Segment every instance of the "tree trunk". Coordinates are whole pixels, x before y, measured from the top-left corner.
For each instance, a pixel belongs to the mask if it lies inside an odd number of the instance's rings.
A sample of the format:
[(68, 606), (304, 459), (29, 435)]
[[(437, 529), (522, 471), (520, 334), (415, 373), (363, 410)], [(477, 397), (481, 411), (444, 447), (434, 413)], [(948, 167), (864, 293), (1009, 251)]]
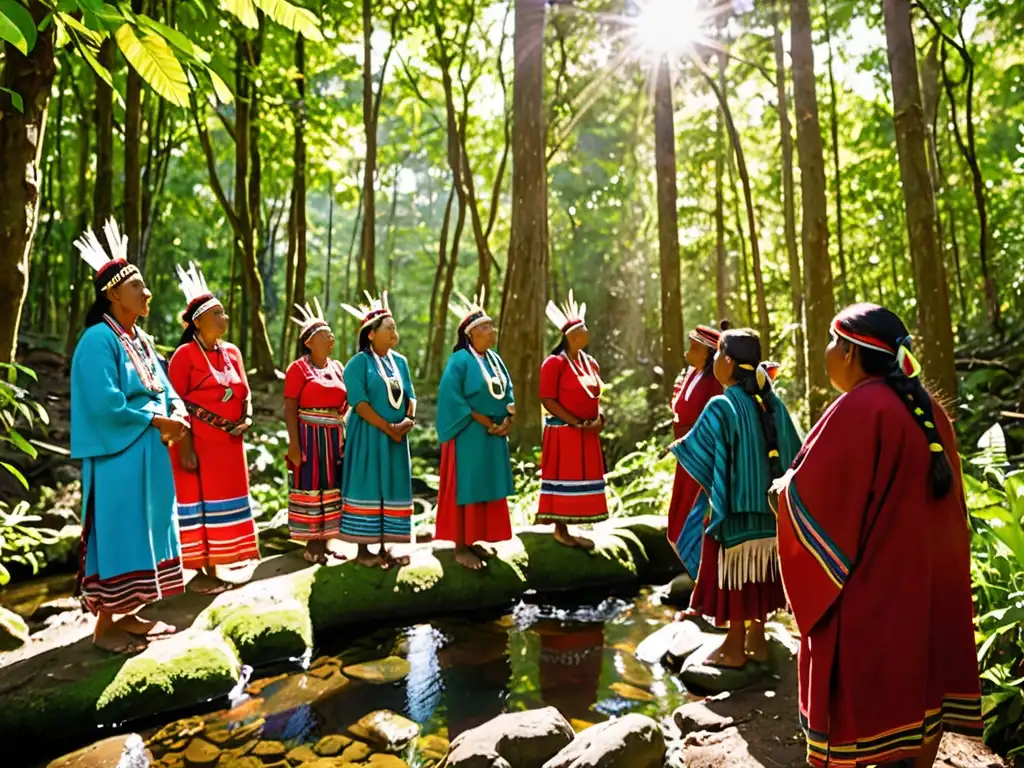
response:
[(328, 176), (328, 221), (326, 251), (325, 285), (324, 308), (325, 312), (329, 312), (331, 300), (331, 279), (333, 239), (334, 197), (334, 185), (333, 176), (329, 171)]
[(545, 288), (547, 269), (547, 202), (546, 135), (544, 100), (544, 39), (546, 0), (516, 0), (514, 25), (513, 148), (512, 213), (510, 244), (501, 315), (501, 348), (507, 351), (506, 363), (516, 388), (518, 414), (512, 440), (515, 446), (538, 446), (541, 436), (541, 409), (539, 399), (539, 371), (543, 359)]
[(685, 355), (681, 296), (680, 255), (678, 224), (676, 164), (673, 99), (673, 80), (668, 56), (659, 61), (656, 72), (654, 115), (655, 129), (655, 160), (657, 188), (660, 271), (663, 387), (670, 391), (676, 375), (683, 368)]
[(745, 312), (744, 321), (747, 325), (752, 325), (754, 315), (753, 300), (754, 292), (751, 287), (749, 262), (747, 253), (746, 240), (743, 233), (743, 218), (740, 203), (741, 194), (738, 188), (735, 167), (735, 156), (729, 152), (728, 157), (729, 187), (732, 195), (733, 210), (736, 236), (739, 245), (739, 257), (744, 293), (744, 307)]
[[(53, 44), (53, 24), (39, 33), (34, 47), (26, 58), (12, 44), (6, 43), (3, 71), (0, 75), (0, 86), (20, 94), (23, 102), (23, 112), (15, 108), (9, 94), (0, 91), (0, 153), (5, 171), (0, 176), (0, 362), (13, 362), (16, 351), (20, 318), (27, 290), (31, 250), (38, 222), (41, 179), (39, 166), (44, 140), (50, 92), (56, 72)], [(32, 0), (29, 9), (37, 25), (49, 11), (42, 3)]]
[(261, 377), (272, 378), (275, 371), (273, 355), (263, 312), (263, 284), (257, 265), (255, 246), (256, 227), (250, 207), (250, 142), (257, 133), (252, 130), (252, 102), (256, 94), (256, 87), (248, 73), (253, 64), (250, 45), (244, 32), (239, 31), (237, 41), (236, 73), (235, 172), (234, 198), (237, 223), (236, 238), (239, 242), (239, 249), (244, 277), (243, 288), (247, 288), (247, 316), (252, 344), (250, 365), (255, 368)]
[(734, 153), (741, 182), (746, 210), (751, 252), (751, 267), (755, 286), (758, 326), (758, 332), (761, 338), (762, 355), (767, 360), (771, 352), (771, 329), (766, 300), (766, 296), (762, 272), (755, 212), (753, 204), (749, 175), (739, 135), (735, 125), (724, 88), (720, 88), (713, 77), (702, 70), (703, 75), (716, 95), (724, 118)]
[[(727, 283), (727, 252), (725, 240), (724, 185), (725, 168), (727, 163), (724, 120), (720, 108), (716, 114), (716, 129), (715, 172), (716, 176), (715, 193), (716, 266), (716, 310), (719, 321), (729, 318)], [(726, 58), (723, 51), (717, 55), (719, 85), (724, 89)]]
[(839, 153), (839, 123), (837, 101), (837, 93), (833, 65), (833, 49), (831, 37), (830, 20), (828, 13), (828, 0), (823, 0), (824, 29), (828, 56), (827, 66), (830, 94), (830, 124), (836, 215), (836, 233), (840, 274), (840, 299), (845, 305), (849, 300), (850, 295), (845, 252), (842, 206), (841, 168)]
[[(124, 219), (123, 230), (128, 239), (128, 259), (142, 269), (142, 249), (141, 228), (142, 224), (141, 201), (142, 80), (134, 67), (128, 64), (125, 99), (124, 148), (124, 189), (123, 212)], [(133, 13), (144, 13), (143, 0), (132, 0), (131, 5)]]
[(795, 188), (793, 168), (793, 141), (788, 106), (787, 81), (782, 35), (779, 21), (781, 0), (778, 6), (773, 7), (772, 16), (777, 86), (777, 95), (781, 137), (784, 221), (785, 240), (788, 259), (793, 318), (796, 329), (794, 335), (794, 355), (796, 362), (796, 372), (794, 384), (794, 400), (803, 401), (806, 396), (807, 380), (807, 365), (804, 332), (803, 281), (796, 235), (795, 210)]
[[(98, 76), (94, 77), (95, 84), (96, 156), (96, 174), (93, 195), (93, 229), (99, 234), (107, 220), (113, 215), (113, 164), (114, 156), (113, 117), (113, 89)], [(102, 43), (97, 57), (100, 64), (109, 71), (113, 70), (114, 52), (114, 40), (108, 36)]]
[(440, 335), (441, 341), (436, 347), (443, 351), (443, 341), (445, 324), (439, 313), (447, 312), (446, 306), (438, 307), (438, 300), (446, 271), (447, 255), (447, 245), (453, 204), (456, 197), (456, 185), (454, 181), (447, 200), (443, 218), (438, 251), (438, 258), (430, 297), (428, 315), (428, 343), (422, 370), (428, 384), (433, 384), (440, 380), (440, 361), (435, 354), (435, 339)]
[(790, 0), (792, 73), (799, 162), (801, 172), (802, 232), (805, 296), (805, 322), (809, 417), (811, 425), (816, 422), (831, 399), (831, 388), (824, 362), (829, 326), (835, 314), (835, 303), (828, 243), (826, 184), (814, 70), (812, 32), (808, 0)]
[[(364, 286), (363, 277), (365, 273), (365, 288), (373, 295), (377, 294), (375, 268), (375, 226), (376, 222), (374, 185), (377, 161), (377, 126), (374, 117), (374, 94), (372, 72), (372, 0), (363, 0), (362, 7), (363, 31), (363, 114), (366, 148), (366, 157), (364, 167), (363, 198), (363, 226), (360, 253), (360, 268), (357, 274), (357, 289)], [(383, 90), (384, 74), (382, 71), (380, 86)]]
[(935, 209), (937, 242), (944, 261), (946, 252), (944, 228), (939, 203), (943, 187), (943, 175), (938, 153), (937, 134), (937, 122), (940, 103), (940, 67), (938, 57), (942, 38), (937, 35), (927, 48), (921, 67), (921, 78), (923, 117), (928, 139), (928, 154), (929, 172), (932, 188)]
[[(428, 371), (428, 379), (432, 382), (440, 380), (443, 368), (442, 362), (445, 358), (444, 351), (449, 303), (454, 289), (454, 280), (458, 265), (458, 256), (462, 234), (464, 230), (467, 208), (463, 198), (456, 196), (457, 204), (457, 218), (450, 249), (445, 259), (445, 273), (437, 310), (432, 347), (430, 351), (431, 367)], [(442, 237), (441, 247), (445, 247), (445, 238)]]
[(915, 48), (911, 24), (909, 0), (883, 0), (885, 30), (893, 93), (894, 119), (901, 177), (918, 301), (918, 329), (921, 339), (920, 350), (928, 377), (945, 397), (956, 398), (957, 378), (954, 363), (954, 347), (946, 277), (936, 238), (935, 212), (925, 146), (926, 141)]
[[(87, 201), (88, 183), (88, 174), (90, 158), (90, 120), (80, 119), (78, 123), (78, 170), (76, 192), (76, 234), (84, 231), (89, 222)], [(69, 271), (71, 290), (69, 316), (65, 346), (65, 356), (70, 360), (76, 345), (81, 313), (82, 295), (83, 284), (87, 282), (85, 265), (82, 259), (69, 254)]]
[[(294, 303), (304, 305), (306, 301), (307, 255), (307, 161), (305, 135), (305, 126), (306, 118), (305, 103), (306, 85), (305, 80), (306, 72), (304, 39), (300, 33), (297, 37), (295, 48), (295, 65), (298, 76), (296, 83), (298, 94), (295, 113), (294, 164), (294, 228), (296, 245), (295, 256), (295, 278)], [(297, 356), (302, 354), (301, 347), (297, 352)]]

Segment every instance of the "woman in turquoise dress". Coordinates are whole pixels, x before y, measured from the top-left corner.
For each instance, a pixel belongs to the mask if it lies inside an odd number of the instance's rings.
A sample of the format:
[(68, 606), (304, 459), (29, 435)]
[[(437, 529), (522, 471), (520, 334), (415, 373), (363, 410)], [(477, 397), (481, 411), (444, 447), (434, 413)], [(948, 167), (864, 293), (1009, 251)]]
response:
[(462, 298), (462, 307), (452, 307), (460, 318), (457, 342), (441, 380), (438, 396), (437, 430), (442, 449), (436, 531), (436, 539), (455, 542), (457, 562), (471, 570), (479, 570), (494, 552), (486, 543), (506, 540), (512, 537), (507, 499), (514, 491), (508, 440), (515, 413), (513, 385), (505, 364), (493, 349), (496, 338), (494, 323), (482, 308), (482, 297), (474, 303)]
[[(385, 291), (380, 300), (370, 298), (370, 305), (359, 309), (346, 305), (342, 306), (360, 320), (359, 351), (345, 366), (344, 377), (350, 409), (347, 428), (345, 459), (342, 478), (343, 501), (340, 539), (360, 545), (356, 563), (369, 567), (389, 568), (409, 564), (408, 556), (395, 557), (385, 544), (411, 541), (412, 501), (410, 453), (407, 434), (415, 425), (415, 394), (406, 358), (394, 351), (400, 339)], [(368, 546), (374, 543), (380, 543), (379, 554), (371, 553)]]
[(127, 243), (112, 220), (104, 228), (113, 259), (108, 256), (91, 229), (74, 244), (95, 272), (96, 299), (86, 318), (86, 328), (77, 346), (71, 365), (71, 457), (82, 460), (83, 533), (77, 592), (89, 610), (97, 616), (93, 644), (118, 654), (142, 651), (150, 639), (176, 631), (166, 623), (145, 620), (134, 614), (139, 608), (184, 591), (173, 475), (168, 446), (184, 438), (189, 430), (185, 408), (168, 381), (150, 339), (136, 325), (136, 320), (149, 314), (150, 293), (139, 270), (125, 259)]

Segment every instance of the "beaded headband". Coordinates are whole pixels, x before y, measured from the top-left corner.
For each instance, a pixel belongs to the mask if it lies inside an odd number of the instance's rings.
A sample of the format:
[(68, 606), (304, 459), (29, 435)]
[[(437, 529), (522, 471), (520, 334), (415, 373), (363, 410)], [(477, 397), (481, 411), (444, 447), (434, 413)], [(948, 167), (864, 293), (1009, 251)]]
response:
[(104, 226), (104, 233), (109, 249), (109, 255), (90, 226), (74, 243), (81, 257), (96, 273), (93, 280), (95, 286), (101, 292), (105, 292), (139, 273), (138, 268), (127, 261), (127, 251), (128, 241), (126, 236), (121, 235), (116, 221), (111, 217)]
[(177, 264), (176, 269), (179, 280), (179, 285), (186, 298), (187, 306), (183, 317), (190, 317), (193, 321), (205, 313), (214, 308), (222, 305), (219, 299), (215, 297), (209, 289), (201, 270), (193, 263), (189, 261), (189, 267), (187, 271)]
[(468, 334), (471, 329), (485, 322), (492, 321), (492, 318), (487, 315), (484, 305), (486, 298), (486, 290), (482, 290), (473, 300), (468, 299), (461, 293), (456, 294), (457, 300), (450, 302), (449, 311), (460, 319), (458, 330), (462, 333)]
[(369, 304), (357, 307), (347, 304), (341, 304), (342, 309), (360, 321), (359, 333), (381, 318), (393, 316), (389, 307), (388, 292), (384, 291), (379, 299), (374, 299), (369, 292), (363, 292)]
[(567, 302), (560, 307), (552, 301), (547, 302), (546, 315), (550, 322), (564, 335), (581, 326), (585, 325), (587, 307), (585, 303), (579, 304), (575, 301), (573, 292), (570, 288)]

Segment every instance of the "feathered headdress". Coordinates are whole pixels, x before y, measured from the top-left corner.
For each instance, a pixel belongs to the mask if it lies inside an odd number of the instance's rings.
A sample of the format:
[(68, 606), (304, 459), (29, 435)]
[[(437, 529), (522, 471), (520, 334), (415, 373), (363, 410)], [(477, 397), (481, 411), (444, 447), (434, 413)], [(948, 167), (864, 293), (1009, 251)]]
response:
[(487, 321), (492, 321), (484, 308), (486, 297), (486, 290), (482, 290), (473, 300), (466, 298), (463, 294), (456, 292), (456, 300), (449, 302), (449, 311), (460, 320), (458, 328), (459, 333), (468, 334), (471, 329)]
[(109, 218), (104, 227), (104, 232), (109, 248), (109, 255), (90, 226), (74, 243), (81, 257), (96, 273), (93, 280), (98, 291), (103, 292), (112, 288), (139, 272), (138, 268), (127, 261), (128, 238), (121, 234), (115, 219)]
[(388, 292), (384, 291), (379, 299), (375, 299), (368, 291), (363, 291), (368, 303), (357, 307), (347, 304), (341, 304), (341, 308), (354, 317), (360, 322), (359, 333), (379, 319), (392, 316), (388, 302)]
[(313, 307), (307, 302), (305, 306), (295, 305), (296, 315), (289, 319), (301, 328), (300, 341), (305, 342), (318, 331), (328, 329), (329, 325), (324, 318), (323, 311), (317, 297), (313, 299)]
[(193, 321), (206, 312), (218, 306), (222, 306), (220, 300), (215, 297), (209, 289), (202, 272), (193, 262), (189, 262), (188, 270), (183, 269), (180, 265), (176, 265), (176, 270), (179, 280), (179, 285), (186, 298), (187, 306), (182, 316), (185, 322)]
[(550, 322), (564, 335), (585, 324), (587, 307), (585, 303), (577, 304), (572, 290), (570, 289), (567, 302), (560, 307), (553, 301), (549, 301), (546, 307), (546, 315)]

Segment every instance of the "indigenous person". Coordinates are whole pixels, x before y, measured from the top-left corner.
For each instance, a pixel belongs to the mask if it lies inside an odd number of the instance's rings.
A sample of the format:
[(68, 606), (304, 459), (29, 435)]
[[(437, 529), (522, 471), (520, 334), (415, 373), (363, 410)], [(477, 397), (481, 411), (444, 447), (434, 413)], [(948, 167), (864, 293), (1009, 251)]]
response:
[(296, 305), (297, 316), (291, 319), (300, 327), (299, 339), (309, 352), (290, 364), (286, 372), (284, 392), (285, 418), (289, 436), (287, 463), (290, 474), (289, 531), (292, 539), (306, 542), (305, 558), (309, 563), (327, 564), (328, 555), (344, 560), (341, 555), (328, 551), (328, 540), (339, 537), (342, 500), (341, 487), (345, 434), (345, 418), (348, 408), (343, 366), (331, 357), (335, 344), (335, 337), (324, 317), (318, 300), (314, 299), (314, 307)]
[(749, 329), (727, 330), (721, 334), (713, 370), (725, 392), (711, 399), (689, 433), (669, 449), (702, 489), (694, 508), (703, 510), (705, 524), (699, 568), (690, 606), (691, 612), (713, 617), (717, 625), (728, 623), (729, 630), (721, 646), (708, 657), (708, 664), (739, 669), (746, 663), (747, 653), (758, 662), (768, 660), (763, 624), (770, 613), (786, 605), (779, 573), (776, 520), (768, 495), (773, 481), (782, 475), (801, 445), (788, 411), (772, 390), (771, 378), (761, 361), (761, 346), (757, 334)]
[(181, 317), (185, 327), (168, 369), (169, 379), (188, 410), (193, 431), (171, 451), (177, 497), (183, 567), (199, 571), (206, 579), (193, 579), (189, 588), (209, 595), (224, 591), (229, 585), (217, 578), (216, 567), (260, 559), (249, 493), (249, 477), (242, 434), (252, 425), (251, 394), (239, 348), (223, 340), (229, 319), (221, 302), (209, 290), (201, 271), (191, 262), (187, 271), (177, 266), (179, 283), (188, 303)]
[[(923, 387), (906, 327), (893, 312), (870, 303), (845, 308), (833, 321), (825, 362), (833, 386), (843, 393), (819, 420), (783, 481), (779, 507), (779, 556), (786, 592), (800, 630), (799, 677), (800, 712), (811, 765), (857, 766), (911, 761), (921, 768), (933, 765), (943, 730), (982, 735), (979, 677), (973, 629), (969, 531), (955, 436), (948, 416)], [(876, 642), (880, 626), (913, 653), (897, 653), (890, 644)]]
[(456, 343), (441, 380), (438, 395), (437, 430), (442, 449), (436, 531), (436, 538), (456, 542), (456, 561), (471, 570), (479, 570), (494, 550), (482, 543), (509, 540), (512, 535), (507, 498), (513, 491), (508, 439), (515, 413), (513, 386), (505, 364), (493, 349), (496, 337), (493, 321), (483, 308), (483, 296), (472, 302), (460, 296), (460, 301), (450, 308), (460, 318)]
[[(690, 334), (690, 344), (685, 357), (689, 367), (676, 378), (671, 404), (675, 439), (682, 439), (695, 424), (708, 401), (713, 397), (722, 394), (722, 386), (714, 376), (713, 366), (721, 331), (699, 324)], [(691, 515), (701, 490), (699, 483), (679, 464), (676, 469), (668, 515), (667, 535), (689, 573), (695, 578), (698, 572), (706, 507), (700, 507)], [(722, 330), (728, 329), (728, 322), (722, 321)]]
[(148, 316), (151, 295), (139, 270), (127, 262), (127, 238), (121, 235), (113, 219), (104, 226), (109, 256), (91, 229), (74, 242), (82, 257), (96, 273), (93, 282), (96, 295), (71, 364), (71, 457), (82, 460), (83, 526), (79, 575), (76, 590), (96, 618), (94, 645), (119, 654), (143, 651), (149, 639), (174, 632), (176, 628), (133, 615), (141, 607), (182, 592), (184, 588), (171, 461), (166, 446), (180, 441), (189, 433), (187, 414), (158, 361), (151, 339), (136, 326), (137, 318)]
[(542, 482), (537, 523), (555, 523), (554, 539), (565, 546), (593, 550), (594, 544), (590, 539), (570, 534), (567, 523), (598, 523), (608, 517), (605, 489), (605, 466), (599, 435), (605, 423), (599, 400), (603, 384), (599, 365), (585, 350), (589, 342), (589, 331), (586, 325), (586, 304), (578, 305), (570, 291), (567, 304), (560, 308), (553, 301), (547, 304), (546, 315), (562, 335), (560, 341), (543, 363), (540, 378), (541, 403), (547, 411), (542, 446), (541, 471)]
[[(359, 351), (345, 366), (344, 378), (351, 412), (348, 419), (346, 459), (343, 471), (342, 494), (341, 539), (359, 544), (357, 562), (364, 566), (388, 568), (408, 564), (408, 556), (394, 557), (384, 545), (388, 542), (407, 542), (411, 540), (412, 499), (410, 450), (407, 436), (415, 424), (415, 395), (406, 358), (394, 351), (399, 341), (397, 326), (388, 304), (388, 295), (385, 291), (379, 301), (366, 294), (370, 305), (359, 308), (343, 305), (345, 310), (360, 320)], [(372, 543), (380, 543), (379, 554), (372, 554), (367, 546)]]

